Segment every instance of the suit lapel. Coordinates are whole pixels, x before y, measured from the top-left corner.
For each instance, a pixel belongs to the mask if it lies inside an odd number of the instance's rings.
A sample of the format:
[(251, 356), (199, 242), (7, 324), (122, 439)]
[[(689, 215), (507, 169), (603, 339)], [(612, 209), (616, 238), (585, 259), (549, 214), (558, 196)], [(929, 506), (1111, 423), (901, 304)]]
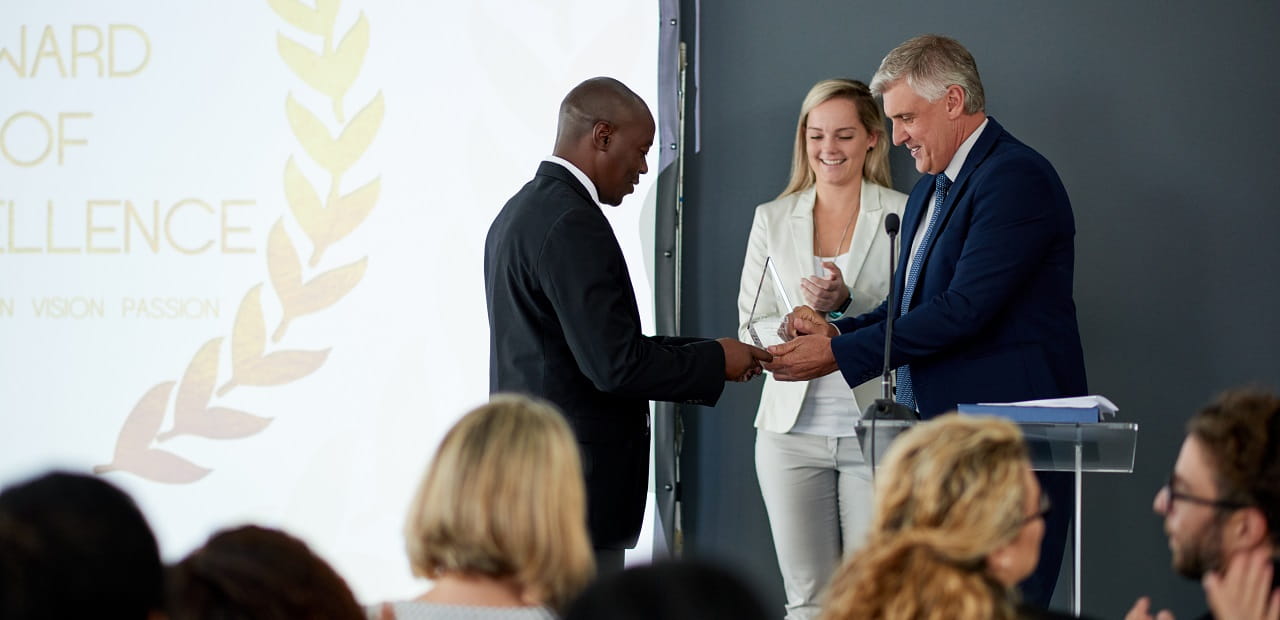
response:
[[(1003, 130), (994, 118), (988, 117), (988, 124), (967, 155), (960, 171), (950, 187), (937, 215), (938, 222), (931, 241), (921, 258), (920, 277), (923, 278), (928, 266), (928, 260), (944, 231), (953, 208), (963, 196), (968, 180), (989, 154)], [(927, 202), (930, 192), (935, 183), (936, 175), (921, 179), (921, 185), (917, 185), (917, 190), (924, 186), (923, 196), (919, 198), (920, 208), (915, 211), (909, 237), (905, 237), (906, 241), (903, 245), (910, 253), (910, 243), (914, 238), (916, 226), (928, 224), (920, 221), (927, 210)], [(904, 273), (906, 263), (904, 259), (902, 263)], [(913, 202), (917, 199), (913, 191)]]
[(994, 118), (988, 117), (986, 127), (978, 138), (965, 160), (960, 172), (953, 181), (943, 205), (943, 212), (940, 217), (945, 218), (949, 213), (951, 208), (963, 194), (968, 180), (989, 154), (997, 140), (1003, 132), (1003, 128), (996, 122)]
[(797, 281), (807, 275), (814, 256), (813, 243), (814, 228), (813, 213), (816, 195), (815, 187), (810, 188), (798, 194), (789, 218), (790, 232), (795, 253), (794, 260), (800, 271)]
[(844, 265), (839, 266), (847, 278), (851, 274), (859, 273), (869, 254), (873, 242), (880, 229), (884, 212), (882, 208), (881, 199), (882, 194), (878, 186), (864, 180), (861, 188), (859, 213), (857, 217), (857, 223), (850, 244), (849, 255)]
[(899, 261), (900, 272), (905, 273), (905, 269), (915, 235), (927, 211), (927, 202), (933, 183), (933, 177), (922, 177), (913, 189), (908, 199), (905, 209), (900, 230), (901, 250)]

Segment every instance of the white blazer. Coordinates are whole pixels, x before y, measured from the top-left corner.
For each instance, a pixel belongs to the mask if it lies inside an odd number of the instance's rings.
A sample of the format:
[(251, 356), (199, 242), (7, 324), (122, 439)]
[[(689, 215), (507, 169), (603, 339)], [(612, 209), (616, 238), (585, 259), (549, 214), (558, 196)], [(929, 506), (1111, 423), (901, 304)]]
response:
[[(793, 304), (805, 304), (800, 283), (802, 278), (813, 275), (813, 212), (817, 190), (812, 188), (760, 205), (756, 209), (743, 267), (738, 303), (740, 340), (751, 343), (748, 324), (766, 257), (770, 256)], [(901, 217), (907, 198), (906, 194), (863, 180), (860, 208), (846, 263), (839, 265), (846, 284), (852, 291), (852, 300), (845, 314), (855, 316), (876, 308), (886, 299), (889, 289), (888, 269), (889, 242), (883, 227), (884, 216), (895, 212)], [(767, 372), (755, 423), (756, 427), (778, 433), (788, 433), (795, 423), (809, 382), (780, 382)], [(855, 412), (856, 416), (882, 392), (878, 377), (854, 388)], [(784, 315), (791, 310), (780, 308), (779, 296), (762, 293), (755, 310), (755, 316)], [(773, 290), (766, 280), (765, 291)]]

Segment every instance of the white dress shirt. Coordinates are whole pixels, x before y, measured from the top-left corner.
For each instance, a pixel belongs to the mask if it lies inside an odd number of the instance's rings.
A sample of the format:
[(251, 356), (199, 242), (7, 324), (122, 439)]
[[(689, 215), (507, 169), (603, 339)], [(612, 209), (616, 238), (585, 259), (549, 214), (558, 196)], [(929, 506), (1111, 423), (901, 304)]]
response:
[[(982, 123), (960, 146), (944, 172), (953, 183), (959, 174), (968, 155), (980, 135), (988, 124), (988, 120), (984, 119)], [(936, 190), (931, 190), (927, 199), (928, 208), (916, 229), (906, 267), (906, 273), (910, 273), (911, 267), (915, 260), (916, 253), (922, 242), (930, 220), (935, 210), (935, 198)]]

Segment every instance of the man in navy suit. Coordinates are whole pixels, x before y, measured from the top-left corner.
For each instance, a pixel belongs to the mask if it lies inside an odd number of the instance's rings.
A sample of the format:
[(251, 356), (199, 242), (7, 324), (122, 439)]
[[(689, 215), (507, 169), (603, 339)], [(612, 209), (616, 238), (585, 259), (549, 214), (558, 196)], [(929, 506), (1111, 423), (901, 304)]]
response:
[(563, 411), (580, 445), (588, 499), (588, 525), (600, 573), (622, 570), (624, 549), (634, 547), (641, 529), (648, 483), (649, 399), (711, 405), (717, 401), (726, 380), (746, 381), (760, 372), (759, 360), (770, 359), (769, 353), (731, 338), (709, 339), (644, 336), (626, 261), (600, 205), (619, 205), (647, 171), (646, 156), (654, 138), (655, 123), (644, 101), (619, 81), (609, 78), (592, 78), (573, 88), (561, 104), (554, 154), (539, 165), (536, 176), (508, 201), (492, 224), (486, 239), (484, 269), (490, 336), (490, 391), (520, 392), (548, 399)]
[[(908, 198), (902, 229), (902, 250), (891, 298), (869, 313), (827, 324), (806, 307), (793, 313), (792, 325), (799, 337), (771, 349), (776, 359), (765, 366), (779, 380), (805, 380), (839, 369), (850, 385), (858, 385), (881, 374), (887, 313), (895, 313), (890, 365), (898, 370), (898, 401), (917, 408), (924, 419), (955, 409), (958, 403), (995, 402), (1082, 395), (1087, 392), (1083, 357), (1072, 296), (1075, 228), (1069, 198), (1054, 168), (1044, 157), (1012, 136), (986, 114), (983, 90), (974, 59), (958, 41), (928, 34), (908, 40), (886, 55), (870, 88), (883, 98), (885, 113), (892, 121), (894, 144), (906, 146), (923, 176)], [(1072, 509), (1069, 475), (1041, 473), (1040, 481), (1055, 506), (1047, 518), (1039, 568), (1022, 586), (1025, 600), (1047, 606), (1056, 581)]]

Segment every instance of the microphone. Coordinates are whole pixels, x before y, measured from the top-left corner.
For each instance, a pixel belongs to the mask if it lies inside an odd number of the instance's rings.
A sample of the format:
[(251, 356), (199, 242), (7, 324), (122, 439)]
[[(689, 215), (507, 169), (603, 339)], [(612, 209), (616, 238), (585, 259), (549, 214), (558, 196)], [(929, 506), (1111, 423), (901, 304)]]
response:
[(900, 294), (895, 291), (895, 267), (896, 263), (894, 243), (900, 227), (900, 217), (895, 213), (889, 213), (885, 220), (885, 230), (889, 238), (889, 273), (890, 291), (887, 301), (886, 330), (882, 377), (882, 397), (874, 401), (866, 407), (862, 418), (871, 420), (870, 460), (873, 477), (876, 469), (876, 420), (899, 420), (916, 421), (920, 419), (917, 411), (894, 400), (890, 361), (891, 345), (894, 319), (898, 313)]
[[(886, 232), (892, 241), (899, 231), (900, 225), (900, 217), (895, 213), (891, 213), (886, 216), (885, 227)], [(890, 251), (892, 257), (893, 251), (891, 246)]]
[(886, 331), (881, 381), (882, 385), (882, 398), (877, 400), (867, 408), (865, 416), (874, 419), (919, 420), (918, 412), (894, 401), (892, 385), (892, 369), (890, 363), (891, 345), (894, 320), (899, 313), (900, 294), (895, 289), (895, 267), (896, 263), (894, 242), (900, 227), (900, 217), (895, 213), (890, 213), (885, 219), (885, 229), (890, 241), (889, 250), (890, 255), (889, 268), (890, 291), (887, 304)]

